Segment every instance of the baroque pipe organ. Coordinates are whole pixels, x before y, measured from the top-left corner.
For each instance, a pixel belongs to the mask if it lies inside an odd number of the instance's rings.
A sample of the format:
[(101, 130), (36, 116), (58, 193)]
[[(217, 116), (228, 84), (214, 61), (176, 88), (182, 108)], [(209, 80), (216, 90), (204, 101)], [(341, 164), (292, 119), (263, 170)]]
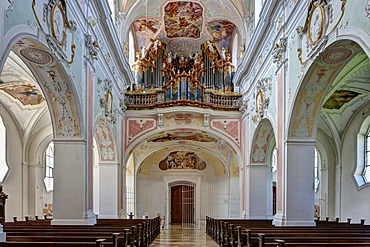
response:
[(228, 110), (235, 110), (239, 109), (241, 94), (234, 92), (232, 80), (235, 71), (235, 67), (231, 62), (231, 57), (229, 52), (224, 48), (219, 52), (210, 40), (201, 45), (201, 51), (186, 55), (173, 53), (167, 50), (165, 44), (158, 40), (152, 40), (148, 50), (142, 48), (136, 54), (137, 61), (131, 66), (134, 72), (135, 82), (132, 83), (126, 92), (126, 104), (128, 108), (148, 108), (161, 106), (185, 105)]

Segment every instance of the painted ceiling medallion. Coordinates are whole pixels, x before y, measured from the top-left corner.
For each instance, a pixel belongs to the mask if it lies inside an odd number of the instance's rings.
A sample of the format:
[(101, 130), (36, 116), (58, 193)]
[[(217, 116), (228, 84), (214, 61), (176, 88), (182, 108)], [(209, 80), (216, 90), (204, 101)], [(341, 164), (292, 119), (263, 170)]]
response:
[(206, 163), (198, 157), (198, 155), (193, 152), (177, 151), (173, 151), (175, 152), (172, 152), (164, 159), (159, 163), (159, 167), (161, 170), (176, 169), (191, 169), (204, 170), (206, 167)]
[(348, 58), (353, 54), (353, 51), (349, 49), (345, 48), (339, 48), (335, 49), (331, 49), (325, 53), (322, 57), (322, 61), (327, 64), (331, 65), (340, 63), (344, 61)]
[(203, 9), (201, 5), (197, 3), (185, 1), (178, 2), (170, 2), (164, 7), (165, 13), (164, 18), (165, 26), (165, 30), (168, 38), (174, 38), (183, 37), (190, 38), (199, 39), (202, 31), (203, 18), (202, 17), (203, 13)]
[(20, 52), (23, 57), (32, 62), (39, 65), (43, 65), (50, 64), (53, 60), (52, 56), (50, 54), (43, 50), (35, 48), (27, 47), (28, 48), (21, 49)]
[(147, 140), (149, 142), (158, 142), (179, 141), (188, 141), (207, 142), (217, 142), (218, 140), (208, 135), (204, 132), (200, 132), (188, 131), (184, 129), (180, 129), (180, 130), (173, 132), (164, 132), (154, 137)]
[(351, 91), (345, 90), (336, 90), (325, 103), (322, 108), (329, 109), (333, 110), (331, 109), (339, 110), (344, 104), (348, 103), (359, 95), (359, 94), (360, 93)]
[(199, 48), (198, 43), (199, 42), (189, 40), (185, 40), (181, 39), (182, 40), (170, 40), (168, 44), (169, 48), (178, 53), (191, 52), (189, 53), (194, 52)]
[(14, 98), (18, 100), (24, 105), (37, 105), (41, 103), (45, 100), (42, 95), (40, 91), (33, 85), (12, 85), (14, 86), (10, 86), (0, 89), (2, 90), (10, 95)]

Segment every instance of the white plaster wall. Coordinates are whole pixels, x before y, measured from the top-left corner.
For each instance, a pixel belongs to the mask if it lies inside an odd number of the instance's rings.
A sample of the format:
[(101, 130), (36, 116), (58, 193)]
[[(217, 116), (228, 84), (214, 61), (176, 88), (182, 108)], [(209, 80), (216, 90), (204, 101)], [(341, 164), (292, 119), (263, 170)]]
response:
[(139, 176), (137, 180), (137, 212), (135, 217), (140, 218), (144, 215), (148, 213), (149, 218), (155, 217), (159, 213), (164, 216), (166, 212), (166, 195), (167, 191), (165, 187), (163, 179), (158, 179), (154, 180), (147, 176)]
[(162, 171), (154, 165), (150, 171), (150, 175), (145, 175), (139, 174), (136, 181), (137, 201), (137, 218), (148, 212), (149, 217), (155, 217), (159, 212), (162, 216), (167, 214), (166, 211), (170, 200), (167, 194), (169, 190), (166, 186), (169, 183), (176, 181), (193, 181), (196, 185), (196, 201), (199, 212), (196, 213), (197, 221), (202, 225), (205, 221), (205, 216), (228, 218), (238, 218), (240, 213), (239, 202), (239, 177), (233, 177), (230, 179), (225, 176), (215, 176), (215, 172), (212, 166), (208, 166), (204, 171)]
[(337, 176), (338, 181), (336, 189), (340, 191), (337, 195), (340, 201), (338, 213), (337, 217), (340, 217), (344, 221), (348, 218), (352, 218), (352, 222), (359, 222), (361, 218), (365, 218), (367, 224), (370, 224), (370, 212), (369, 208), (370, 196), (370, 185), (359, 190), (353, 177), (355, 166), (357, 161), (356, 152), (357, 133), (363, 120), (362, 111), (360, 111), (353, 119), (343, 136), (342, 160), (340, 169), (337, 169)]
[(0, 114), (6, 127), (7, 135), (6, 141), (7, 151), (7, 157), (6, 157), (9, 168), (8, 174), (6, 176), (2, 184), (4, 193), (8, 195), (8, 199), (6, 200), (5, 211), (5, 221), (13, 221), (13, 217), (15, 216), (22, 220), (27, 209), (23, 207), (27, 205), (27, 201), (25, 197), (23, 197), (24, 190), (26, 187), (23, 183), (23, 172), (28, 170), (22, 168), (22, 145), (20, 135), (16, 126), (8, 112), (3, 108), (5, 107), (0, 106)]
[(118, 218), (118, 165), (115, 163), (100, 163), (99, 166), (99, 182), (98, 180), (99, 186), (99, 218)]

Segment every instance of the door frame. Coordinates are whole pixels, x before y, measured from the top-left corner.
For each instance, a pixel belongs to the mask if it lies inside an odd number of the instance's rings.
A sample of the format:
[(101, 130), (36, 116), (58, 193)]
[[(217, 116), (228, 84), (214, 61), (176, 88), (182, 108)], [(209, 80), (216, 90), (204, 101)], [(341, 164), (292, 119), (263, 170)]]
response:
[(200, 207), (201, 203), (200, 198), (201, 192), (200, 194), (201, 189), (202, 177), (199, 176), (195, 177), (187, 177), (185, 181), (183, 178), (185, 176), (167, 176), (169, 177), (164, 177), (164, 181), (166, 188), (166, 207), (165, 226), (166, 228), (172, 223), (170, 222), (171, 218), (171, 214), (170, 216), (171, 208), (171, 187), (181, 185), (194, 185), (195, 189), (195, 200), (194, 211), (195, 209), (194, 218), (194, 224), (195, 228), (200, 229), (201, 224), (200, 219)]

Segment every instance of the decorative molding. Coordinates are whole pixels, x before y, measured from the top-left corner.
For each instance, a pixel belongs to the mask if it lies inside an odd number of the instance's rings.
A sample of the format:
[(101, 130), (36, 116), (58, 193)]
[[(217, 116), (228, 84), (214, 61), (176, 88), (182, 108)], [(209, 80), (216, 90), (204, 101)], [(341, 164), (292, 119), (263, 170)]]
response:
[(99, 103), (103, 113), (104, 117), (113, 124), (116, 123), (117, 117), (116, 118), (117, 112), (117, 110), (114, 105), (114, 99), (111, 88), (112, 88), (112, 83), (110, 80), (106, 79), (102, 80), (101, 78), (98, 78), (98, 91)]
[(91, 61), (97, 60), (98, 51), (99, 45), (97, 40), (94, 40), (93, 42), (92, 35), (88, 34), (86, 34), (84, 35), (85, 41), (85, 45), (87, 52), (87, 58), (93, 60)]
[(158, 115), (158, 126), (159, 128), (163, 128), (164, 124), (164, 114), (162, 113), (158, 113), (157, 117)]
[(240, 119), (229, 119), (225, 118), (223, 119), (217, 118), (213, 118), (215, 119), (211, 119), (210, 124), (211, 124), (211, 128), (221, 133), (226, 136), (227, 136), (232, 140), (239, 146), (240, 146), (241, 129), (240, 126)]
[(249, 14), (244, 17), (247, 27), (250, 32), (250, 36), (252, 36), (252, 34), (254, 31), (254, 12), (250, 12)]
[(75, 42), (75, 38), (77, 27), (76, 22), (68, 19), (67, 10), (67, 4), (65, 0), (49, 0), (48, 4), (43, 4), (43, 12), (42, 23), (40, 20), (36, 10), (37, 0), (32, 0), (32, 8), (38, 27), (49, 35), (47, 38), (49, 46), (55, 55), (55, 52), (61, 59), (66, 61), (68, 64), (72, 64), (74, 60), (76, 47)]
[(256, 91), (253, 98), (254, 98), (254, 105), (255, 113), (256, 114), (252, 115), (252, 119), (256, 124), (261, 121), (264, 117), (265, 113), (269, 106), (270, 97), (271, 93), (271, 78), (264, 78), (262, 79), (257, 81)]
[(203, 116), (203, 124), (204, 128), (208, 128), (209, 126), (209, 114), (207, 113), (206, 112)]
[(368, 0), (367, 4), (365, 6), (365, 16), (370, 19), (370, 0)]
[(116, 151), (114, 140), (114, 134), (112, 130), (112, 126), (107, 123), (106, 119), (100, 118), (97, 123), (95, 129), (96, 139), (99, 146), (99, 150), (100, 162), (115, 161), (116, 161)]
[(327, 0), (311, 0), (308, 6), (307, 11), (306, 18), (303, 26), (300, 26), (296, 29), (299, 35), (299, 44), (297, 50), (298, 59), (301, 65), (305, 65), (308, 59), (313, 59), (317, 53), (321, 51), (325, 48), (329, 34), (337, 28), (343, 17), (347, 0), (333, 1), (329, 3)]
[(7, 10), (6, 8), (6, 14), (7, 18), (9, 18), (9, 14), (13, 11), (14, 7), (14, 0), (8, 0), (8, 4), (9, 3)]
[(284, 55), (286, 51), (287, 45), (287, 39), (286, 37), (284, 38), (280, 38), (279, 42), (275, 44), (275, 45), (272, 51), (272, 55), (273, 63), (276, 63), (278, 67), (279, 68), (281, 64), (285, 62), (286, 60), (283, 58), (285, 57)]
[(127, 125), (126, 123), (127, 128), (126, 135), (126, 141), (127, 139), (126, 146), (130, 144), (140, 136), (157, 128), (157, 119), (149, 118), (137, 118), (133, 117), (127, 119)]

